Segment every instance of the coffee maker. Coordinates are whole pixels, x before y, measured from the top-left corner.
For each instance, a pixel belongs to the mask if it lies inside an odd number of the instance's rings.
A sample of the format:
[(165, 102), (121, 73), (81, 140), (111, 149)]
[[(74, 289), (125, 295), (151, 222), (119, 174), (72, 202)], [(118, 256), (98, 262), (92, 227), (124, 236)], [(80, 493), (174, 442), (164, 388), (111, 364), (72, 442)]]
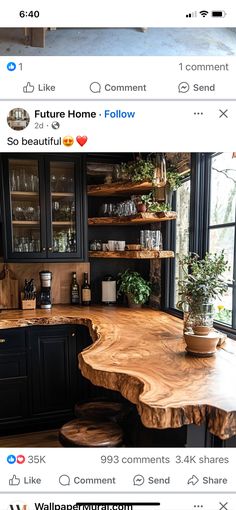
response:
[(51, 289), (52, 273), (49, 271), (42, 271), (39, 273), (41, 285), (40, 298), (40, 308), (43, 309), (51, 309), (52, 305), (51, 298)]

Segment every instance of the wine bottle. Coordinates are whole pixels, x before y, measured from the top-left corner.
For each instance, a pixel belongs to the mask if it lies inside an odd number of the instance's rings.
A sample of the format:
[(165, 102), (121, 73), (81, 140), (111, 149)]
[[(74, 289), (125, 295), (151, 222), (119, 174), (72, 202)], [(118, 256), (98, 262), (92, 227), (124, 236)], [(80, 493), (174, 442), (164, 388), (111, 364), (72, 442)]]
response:
[(79, 285), (77, 282), (77, 277), (76, 272), (73, 272), (72, 275), (71, 293), (71, 304), (74, 305), (78, 305), (80, 304), (80, 300)]
[(84, 273), (84, 277), (83, 284), (81, 288), (82, 294), (82, 305), (87, 306), (91, 304), (91, 290), (90, 286), (88, 282), (88, 273)]

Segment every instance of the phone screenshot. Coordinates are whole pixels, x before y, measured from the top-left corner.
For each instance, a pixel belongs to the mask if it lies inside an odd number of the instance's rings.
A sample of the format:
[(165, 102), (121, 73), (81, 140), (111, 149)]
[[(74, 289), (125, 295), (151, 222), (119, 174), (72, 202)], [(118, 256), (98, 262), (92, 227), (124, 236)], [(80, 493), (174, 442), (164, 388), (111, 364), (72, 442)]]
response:
[(106, 0), (64, 3), (12, 0), (4, 9), (0, 24), (0, 375), (0, 510), (234, 510), (236, 506), (235, 472), (236, 461), (236, 132), (236, 6), (209, 0), (206, 5), (181, 1), (179, 6), (168, 0), (162, 5), (153, 0), (112, 3)]

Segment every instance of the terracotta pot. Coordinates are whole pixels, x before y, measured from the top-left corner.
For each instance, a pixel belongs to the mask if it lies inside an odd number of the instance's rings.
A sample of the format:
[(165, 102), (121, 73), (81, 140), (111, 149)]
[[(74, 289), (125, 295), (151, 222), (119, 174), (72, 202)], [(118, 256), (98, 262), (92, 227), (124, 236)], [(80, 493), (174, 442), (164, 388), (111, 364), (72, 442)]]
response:
[(208, 335), (202, 336), (204, 335), (197, 335), (192, 333), (186, 332), (184, 335), (185, 341), (187, 346), (186, 350), (190, 353), (195, 355), (204, 356), (206, 357), (215, 354), (217, 345), (219, 340), (219, 336), (218, 332), (212, 331)]
[(136, 207), (137, 207), (137, 211), (140, 212), (146, 212), (147, 209), (145, 204), (141, 203), (138, 203)]
[(203, 336), (207, 335), (212, 331), (212, 327), (208, 326), (201, 326), (193, 325), (192, 328), (194, 332), (195, 335)]

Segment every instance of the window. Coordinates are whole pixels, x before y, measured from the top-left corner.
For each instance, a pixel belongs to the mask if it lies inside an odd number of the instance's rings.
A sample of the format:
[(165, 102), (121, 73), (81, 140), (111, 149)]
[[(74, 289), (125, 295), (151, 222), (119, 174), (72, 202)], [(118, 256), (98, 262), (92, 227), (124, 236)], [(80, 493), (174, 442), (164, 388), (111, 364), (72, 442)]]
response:
[(227, 294), (215, 303), (216, 307), (215, 320), (231, 327), (236, 328), (236, 322), (235, 318), (236, 312), (236, 287), (235, 276), (236, 278), (235, 263), (236, 258), (235, 253), (236, 219), (235, 215), (236, 205), (236, 159), (232, 157), (232, 153), (224, 153), (211, 156), (210, 173), (210, 203), (209, 214), (208, 237), (208, 251), (214, 253), (219, 253), (223, 248), (231, 268), (227, 275), (230, 282)]
[(169, 287), (170, 291), (170, 304), (171, 308), (176, 309), (176, 306), (179, 300), (178, 287), (178, 282), (182, 277), (181, 270), (179, 266), (179, 260), (185, 255), (189, 254), (190, 210), (190, 177), (183, 182), (176, 192), (175, 200), (175, 209), (177, 213), (177, 221), (171, 225), (172, 229), (172, 245), (171, 249), (173, 249), (175, 253), (175, 259), (171, 260), (170, 277), (170, 283)]

